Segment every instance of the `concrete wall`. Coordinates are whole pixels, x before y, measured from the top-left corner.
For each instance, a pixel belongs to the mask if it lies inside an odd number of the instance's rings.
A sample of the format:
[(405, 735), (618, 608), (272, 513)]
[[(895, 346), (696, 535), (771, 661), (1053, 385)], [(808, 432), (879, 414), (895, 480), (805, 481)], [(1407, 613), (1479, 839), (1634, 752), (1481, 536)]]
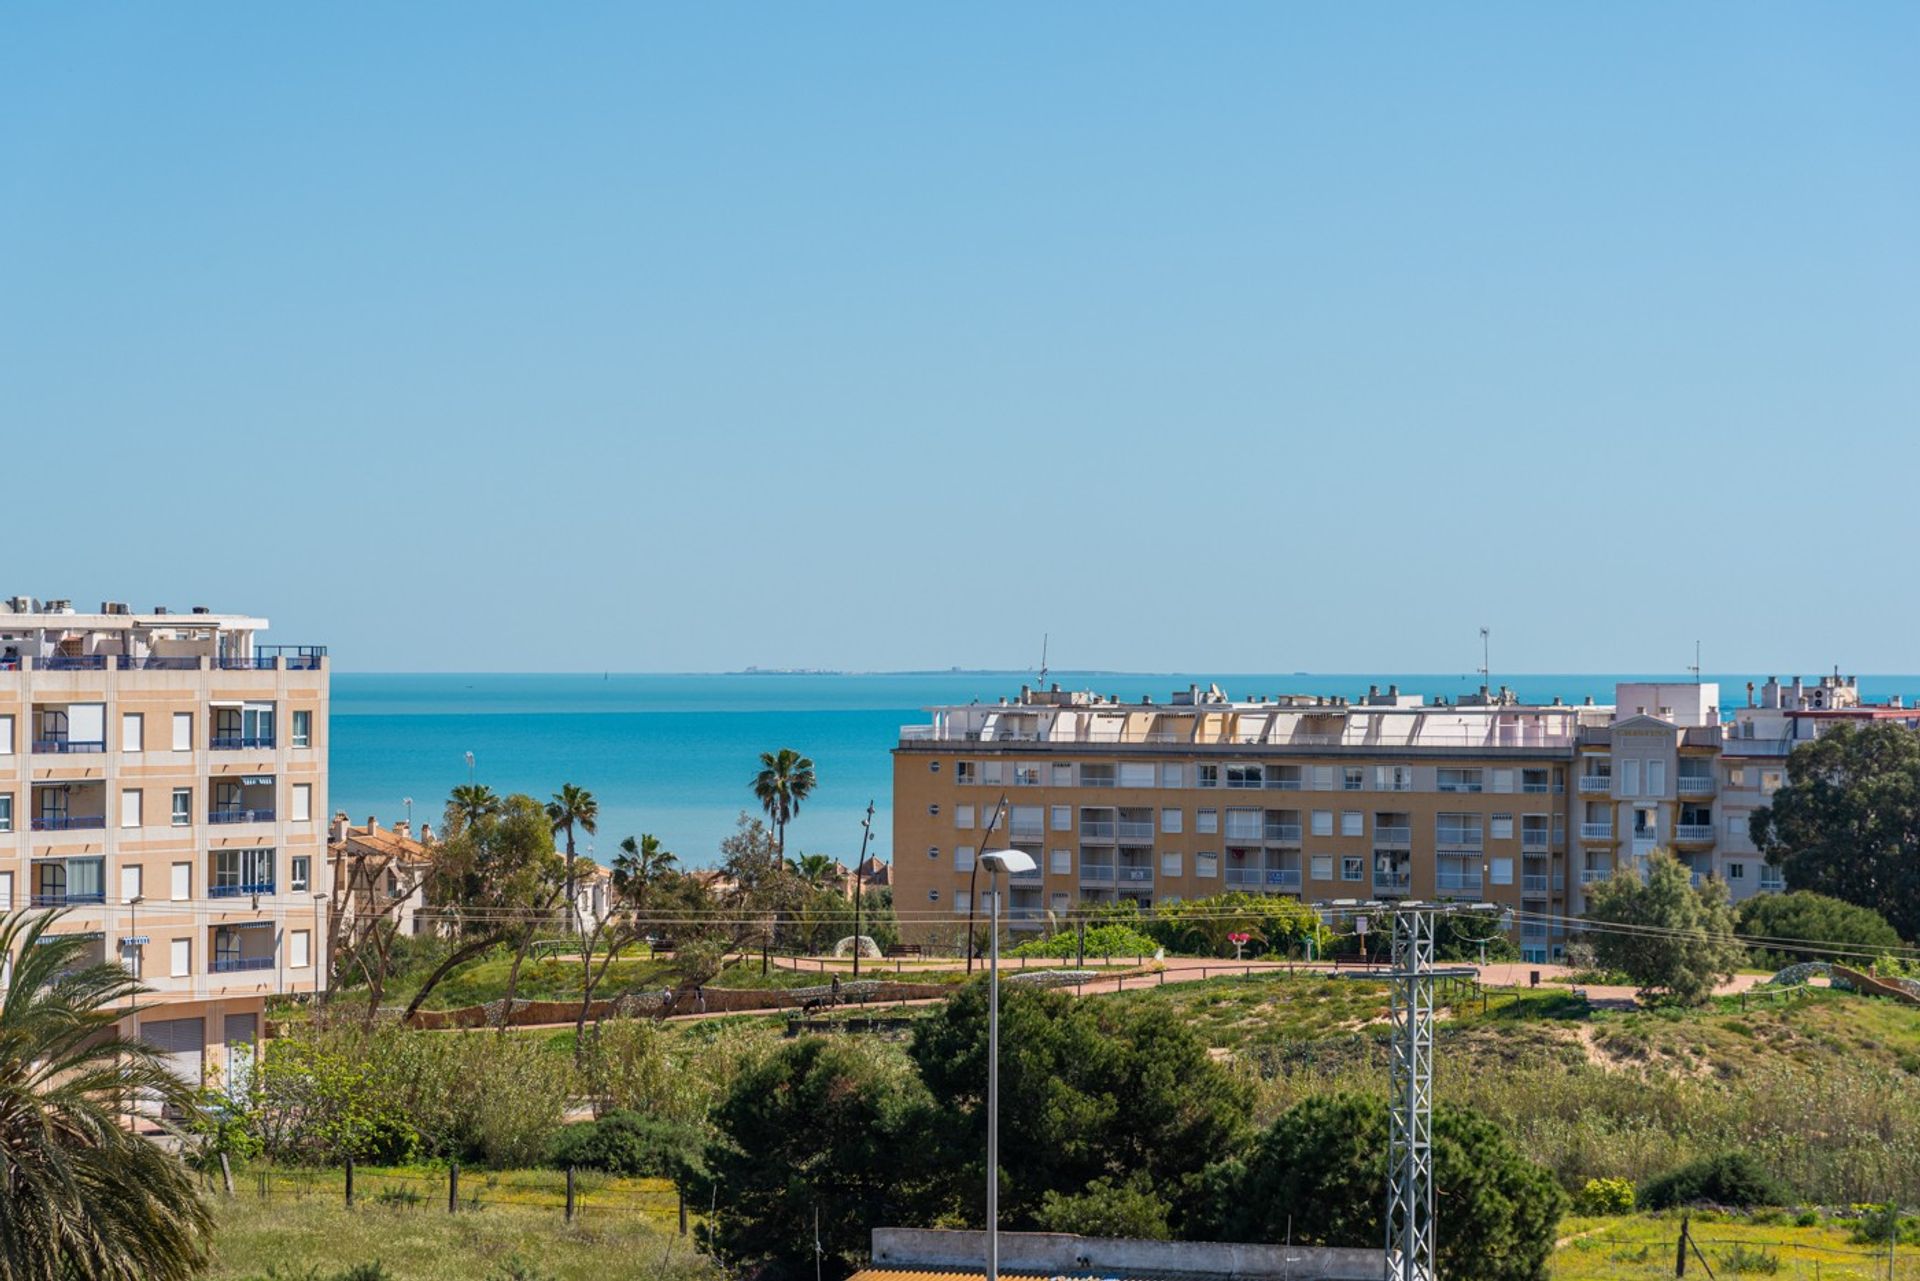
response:
[[(1254, 1244), (1177, 1242), (1080, 1237), (1072, 1234), (1004, 1232), (999, 1234), (1000, 1269), (1051, 1275), (1181, 1276), (1195, 1278), (1286, 1278), (1290, 1281), (1380, 1281), (1387, 1276), (1383, 1250)], [(877, 1268), (904, 1269), (976, 1270), (985, 1268), (985, 1232), (878, 1227), (872, 1233), (872, 1265)]]

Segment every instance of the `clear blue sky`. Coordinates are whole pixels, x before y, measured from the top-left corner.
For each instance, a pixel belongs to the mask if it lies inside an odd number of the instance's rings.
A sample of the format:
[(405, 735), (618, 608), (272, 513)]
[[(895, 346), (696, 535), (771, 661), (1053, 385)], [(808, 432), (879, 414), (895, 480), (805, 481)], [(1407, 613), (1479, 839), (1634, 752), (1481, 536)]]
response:
[(1920, 449), (1920, 5), (1848, 5), (531, 5), (11, 5), (0, 18), (0, 394), (8, 516), (1, 590), (265, 612), (283, 642), (327, 641), (352, 669), (714, 670), (752, 664), (846, 667), (1028, 666), (1050, 630), (1055, 666), (1195, 670), (1466, 670), (1486, 622), (1505, 670), (1679, 670), (1701, 638), (1712, 669), (1916, 671)]

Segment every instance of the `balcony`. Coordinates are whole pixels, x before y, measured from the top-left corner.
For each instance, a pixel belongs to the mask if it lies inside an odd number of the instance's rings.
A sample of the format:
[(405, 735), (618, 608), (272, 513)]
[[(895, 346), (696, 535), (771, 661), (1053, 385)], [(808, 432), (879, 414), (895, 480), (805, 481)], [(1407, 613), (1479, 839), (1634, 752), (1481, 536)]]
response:
[(1263, 826), (1262, 831), (1263, 840), (1271, 842), (1297, 844), (1301, 841), (1303, 832), (1302, 825), (1295, 823), (1268, 823)]
[(1116, 824), (1112, 820), (1097, 821), (1082, 821), (1081, 826), (1081, 836), (1083, 840), (1112, 841), (1115, 835)]
[(1236, 868), (1230, 867), (1225, 870), (1224, 881), (1229, 886), (1257, 886), (1263, 883), (1263, 871), (1257, 868)]
[(1483, 835), (1479, 830), (1468, 831), (1441, 829), (1436, 834), (1436, 848), (1442, 850), (1480, 852), (1483, 847)]
[(1770, 873), (1764, 869), (1759, 880), (1759, 889), (1764, 892), (1783, 892), (1787, 889), (1784, 877), (1780, 872), (1776, 871)]
[(1480, 893), (1482, 889), (1482, 875), (1476, 872), (1453, 872), (1441, 871), (1436, 873), (1436, 891), (1443, 893)]
[(210, 737), (209, 746), (211, 750), (219, 751), (238, 750), (272, 750), (275, 746), (275, 735), (216, 733)]
[(1589, 794), (1607, 794), (1611, 792), (1612, 781), (1610, 776), (1594, 776), (1582, 775), (1579, 780), (1579, 792)]
[(38, 659), (35, 664), (38, 669), (49, 671), (102, 671), (107, 669), (107, 654), (92, 654), (90, 655), (54, 655)]
[(1681, 775), (1676, 780), (1677, 795), (1712, 795), (1716, 789), (1715, 779), (1710, 776), (1695, 776)]
[(32, 751), (37, 754), (67, 754), (102, 753), (107, 749), (104, 740), (77, 740), (62, 736), (50, 738), (36, 738), (32, 744)]
[(1154, 878), (1152, 867), (1122, 865), (1116, 869), (1116, 879), (1122, 884), (1132, 884), (1151, 883)]
[(1114, 883), (1115, 867), (1110, 864), (1095, 864), (1083, 863), (1080, 870), (1080, 880), (1082, 884), (1109, 885)]
[(1522, 849), (1529, 851), (1546, 851), (1550, 842), (1550, 835), (1548, 829), (1538, 829), (1528, 828), (1521, 831)]
[(224, 973), (271, 970), (276, 963), (271, 955), (262, 957), (235, 957), (217, 958), (212, 962), (211, 971), (215, 973)]
[(1581, 839), (1593, 841), (1610, 841), (1613, 836), (1613, 826), (1611, 822), (1582, 822), (1580, 826)]
[[(1016, 844), (1023, 843), (1039, 844), (1045, 840), (1044, 825), (1010, 824), (1008, 828), (1008, 839)], [(266, 817), (270, 819), (273, 811), (266, 811)]]
[[(1041, 868), (1037, 867), (1029, 871), (1009, 872), (1008, 877), (1010, 885), (1036, 885), (1044, 882), (1044, 873)], [(267, 892), (271, 892), (270, 886)]]
[(256, 883), (241, 883), (215, 884), (208, 890), (211, 898), (243, 897), (255, 895), (270, 896), (275, 893), (275, 881), (269, 880)]
[(1441, 781), (1436, 784), (1436, 791), (1443, 793), (1476, 794), (1483, 792), (1483, 783), (1475, 781), (1467, 781), (1456, 780), (1452, 781)]
[(1374, 894), (1405, 895), (1410, 892), (1411, 872), (1383, 873), (1376, 870), (1372, 879)]
[(1374, 845), (1382, 847), (1410, 847), (1412, 832), (1411, 826), (1384, 826), (1376, 825), (1374, 832)]
[(1547, 892), (1549, 877), (1545, 874), (1535, 874), (1530, 873), (1522, 875), (1522, 892), (1543, 894)]
[(1675, 840), (1686, 843), (1708, 843), (1713, 841), (1715, 836), (1714, 827), (1711, 823), (1703, 824), (1691, 824), (1681, 823), (1674, 828)]
[(1522, 923), (1521, 930), (1521, 936), (1524, 940), (1533, 941), (1544, 941), (1548, 936), (1547, 927), (1544, 923)]
[(1581, 870), (1580, 881), (1583, 886), (1603, 882), (1611, 878), (1614, 873), (1613, 869), (1603, 868), (1590, 868)]
[(103, 829), (105, 825), (105, 815), (42, 814), (34, 816), (31, 821), (31, 830), (36, 831), (61, 831)]
[(274, 821), (276, 811), (272, 808), (260, 809), (229, 807), (212, 809), (209, 813), (207, 821), (211, 824), (229, 824)]
[(1264, 876), (1266, 885), (1275, 888), (1297, 890), (1301, 887), (1301, 873), (1298, 868), (1292, 869), (1266, 869)]
[(1154, 824), (1150, 821), (1121, 820), (1117, 824), (1117, 835), (1122, 839), (1134, 839), (1151, 840), (1154, 835)]
[(1299, 777), (1277, 777), (1269, 776), (1265, 781), (1264, 786), (1265, 790), (1285, 790), (1298, 791), (1303, 789), (1303, 780)]
[(1521, 789), (1522, 794), (1535, 794), (1544, 795), (1550, 792), (1550, 784), (1543, 782), (1522, 782)]
[(104, 891), (90, 892), (58, 892), (34, 893), (31, 897), (31, 905), (36, 908), (53, 908), (82, 905), (99, 905), (105, 902)]

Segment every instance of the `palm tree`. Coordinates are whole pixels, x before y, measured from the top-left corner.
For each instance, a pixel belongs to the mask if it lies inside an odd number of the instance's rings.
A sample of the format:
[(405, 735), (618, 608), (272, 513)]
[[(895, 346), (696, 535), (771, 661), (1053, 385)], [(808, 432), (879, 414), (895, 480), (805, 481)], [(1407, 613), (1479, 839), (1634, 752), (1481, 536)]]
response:
[(570, 912), (576, 902), (575, 881), (575, 825), (591, 836), (597, 833), (598, 803), (589, 790), (567, 782), (552, 798), (546, 806), (546, 813), (555, 835), (565, 832), (566, 892)]
[(803, 854), (789, 864), (794, 873), (812, 889), (828, 888), (839, 876), (840, 871), (833, 859), (823, 854)]
[(798, 814), (802, 803), (812, 792), (817, 781), (812, 760), (788, 748), (782, 748), (776, 753), (761, 753), (762, 768), (752, 782), (753, 791), (775, 827), (777, 853), (784, 858), (784, 830), (789, 821)]
[(0, 1144), (6, 1176), (0, 1179), (0, 1276), (45, 1281), (76, 1277), (131, 1281), (184, 1281), (207, 1266), (212, 1219), (181, 1162), (125, 1125), (124, 1100), (142, 1098), (190, 1111), (192, 1092), (170, 1072), (162, 1054), (144, 1041), (116, 1039), (113, 1027), (144, 988), (118, 964), (83, 962), (87, 943), (79, 936), (46, 933), (62, 913), (13, 913), (0, 920), (0, 954), (14, 957), (10, 984), (0, 1005)]
[(457, 818), (462, 829), (482, 819), (498, 815), (503, 809), (503, 800), (486, 784), (457, 785), (452, 790), (448, 807), (450, 816)]
[(622, 899), (634, 902), (636, 906), (644, 906), (645, 892), (677, 862), (676, 856), (662, 848), (659, 838), (650, 834), (642, 834), (638, 841), (630, 835), (620, 842), (620, 852), (611, 862), (612, 887)]

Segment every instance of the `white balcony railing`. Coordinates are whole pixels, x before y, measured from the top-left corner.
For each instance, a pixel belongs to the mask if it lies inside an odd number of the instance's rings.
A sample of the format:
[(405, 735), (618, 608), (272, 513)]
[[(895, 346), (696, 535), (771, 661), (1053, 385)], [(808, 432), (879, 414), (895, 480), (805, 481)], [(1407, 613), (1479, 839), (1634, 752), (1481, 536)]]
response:
[(1715, 779), (1710, 776), (1693, 776), (1681, 775), (1676, 780), (1677, 793), (1681, 795), (1712, 795), (1716, 789)]
[(1479, 893), (1482, 888), (1482, 876), (1478, 873), (1440, 871), (1436, 873), (1436, 889), (1441, 892), (1456, 892)]
[(1674, 830), (1676, 840), (1686, 842), (1701, 842), (1714, 840), (1714, 826), (1710, 824), (1677, 824)]
[(1596, 794), (1605, 794), (1611, 791), (1611, 776), (1592, 776), (1582, 775), (1579, 780), (1579, 791), (1583, 793)]
[(1590, 868), (1581, 870), (1580, 880), (1583, 885), (1594, 884), (1610, 879), (1613, 874), (1613, 869)]
[(1117, 835), (1123, 839), (1151, 839), (1154, 834), (1154, 824), (1150, 821), (1133, 821), (1123, 820), (1117, 823)]
[(1375, 825), (1375, 844), (1384, 846), (1411, 845), (1412, 827), (1393, 825), (1385, 826)]
[(1611, 822), (1584, 822), (1580, 824), (1581, 839), (1586, 840), (1611, 840), (1613, 835), (1613, 826)]
[(1302, 836), (1302, 828), (1300, 824), (1273, 823), (1264, 825), (1263, 836), (1266, 841), (1289, 843), (1298, 843)]

